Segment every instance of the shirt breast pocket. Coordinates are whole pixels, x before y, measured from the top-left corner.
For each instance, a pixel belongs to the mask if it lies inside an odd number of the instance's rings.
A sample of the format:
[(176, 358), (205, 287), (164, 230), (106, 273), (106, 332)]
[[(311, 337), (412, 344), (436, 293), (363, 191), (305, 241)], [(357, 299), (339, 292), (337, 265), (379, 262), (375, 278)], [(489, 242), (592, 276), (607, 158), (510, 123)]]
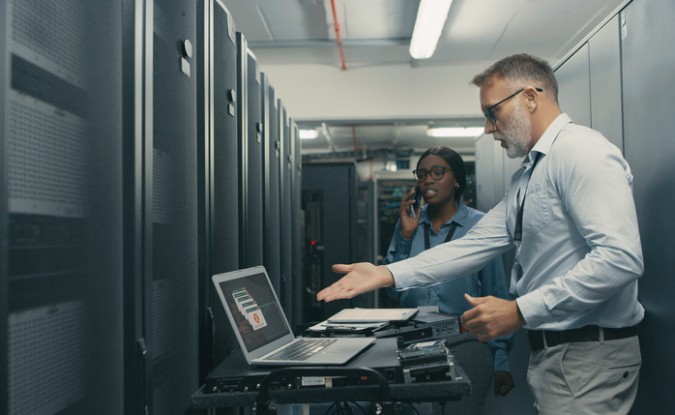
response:
[(544, 183), (530, 183), (527, 190), (523, 216), (523, 232), (533, 233), (541, 231), (545, 227), (550, 224), (552, 217), (550, 196)]

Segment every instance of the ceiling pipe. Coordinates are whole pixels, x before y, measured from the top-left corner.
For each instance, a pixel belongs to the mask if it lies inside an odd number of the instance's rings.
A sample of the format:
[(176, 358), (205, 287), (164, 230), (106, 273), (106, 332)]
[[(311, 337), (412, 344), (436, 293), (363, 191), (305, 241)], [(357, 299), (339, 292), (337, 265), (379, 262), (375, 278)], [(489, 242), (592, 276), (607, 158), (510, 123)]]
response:
[(354, 125), (351, 126), (352, 138), (352, 142), (354, 151), (358, 151), (362, 150), (361, 146), (358, 143), (358, 141), (356, 131), (356, 126)]
[(331, 0), (332, 14), (334, 26), (334, 30), (336, 35), (336, 42), (338, 46), (339, 55), (340, 55), (341, 66), (342, 70), (346, 70), (346, 63), (343, 49), (339, 23), (338, 21), (335, 3), (335, 0)]
[(335, 151), (335, 146), (333, 145), (333, 141), (328, 126), (324, 121), (321, 125), (322, 132), (325, 137), (328, 144), (329, 149), (333, 152)]
[[(248, 41), (248, 47), (254, 50), (260, 48), (320, 48), (335, 47), (335, 42), (331, 39), (322, 40), (310, 39), (305, 40), (301, 39), (296, 39), (292, 40), (274, 40)], [(410, 42), (410, 38), (391, 38), (389, 39), (342, 39), (342, 47), (348, 47), (352, 46), (359, 47), (378, 47), (401, 46), (408, 46)]]

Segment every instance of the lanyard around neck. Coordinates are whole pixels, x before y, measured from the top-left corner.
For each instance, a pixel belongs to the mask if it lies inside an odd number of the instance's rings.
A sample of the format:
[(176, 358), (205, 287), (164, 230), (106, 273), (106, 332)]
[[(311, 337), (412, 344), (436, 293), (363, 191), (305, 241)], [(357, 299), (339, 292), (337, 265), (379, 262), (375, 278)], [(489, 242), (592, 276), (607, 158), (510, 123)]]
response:
[[(425, 230), (424, 237), (425, 250), (431, 249), (430, 248), (430, 224), (427, 222), (425, 222), (424, 225)], [(453, 221), (450, 225), (450, 228), (444, 242), (446, 242), (450, 241), (457, 227), (457, 223)]]

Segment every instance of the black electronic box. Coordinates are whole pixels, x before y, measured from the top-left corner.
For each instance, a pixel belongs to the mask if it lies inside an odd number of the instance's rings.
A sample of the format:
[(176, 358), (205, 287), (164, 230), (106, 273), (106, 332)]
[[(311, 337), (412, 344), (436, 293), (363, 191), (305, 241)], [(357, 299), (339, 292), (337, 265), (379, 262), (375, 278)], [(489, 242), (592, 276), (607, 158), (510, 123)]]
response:
[(379, 338), (397, 338), (403, 344), (408, 344), (425, 340), (438, 339), (460, 334), (460, 323), (458, 317), (435, 312), (419, 312), (414, 317), (409, 320), (401, 322), (391, 322), (370, 328), (356, 325), (352, 326), (347, 324), (341, 325), (328, 325), (317, 330), (309, 329), (305, 331), (305, 336), (313, 337), (334, 336), (371, 336)]
[(454, 357), (445, 344), (445, 340), (434, 340), (410, 344), (399, 351), (399, 357), (403, 367), (404, 379), (406, 383), (410, 383), (439, 380), (453, 380), (456, 376)]
[[(271, 371), (280, 368), (273, 366), (249, 366), (239, 349), (229, 356), (208, 375), (205, 382), (204, 393), (211, 393), (257, 391)], [(378, 339), (367, 349), (345, 365), (336, 367), (349, 367), (353, 368), (366, 367), (376, 370), (385, 378), (388, 383), (403, 383), (403, 369), (399, 360), (397, 342), (396, 338), (388, 338), (384, 339)], [(361, 377), (351, 376), (336, 376), (324, 377), (318, 376), (304, 377), (300, 376), (280, 379), (271, 385), (271, 389), (293, 389), (311, 387), (331, 387), (356, 385), (369, 382)]]

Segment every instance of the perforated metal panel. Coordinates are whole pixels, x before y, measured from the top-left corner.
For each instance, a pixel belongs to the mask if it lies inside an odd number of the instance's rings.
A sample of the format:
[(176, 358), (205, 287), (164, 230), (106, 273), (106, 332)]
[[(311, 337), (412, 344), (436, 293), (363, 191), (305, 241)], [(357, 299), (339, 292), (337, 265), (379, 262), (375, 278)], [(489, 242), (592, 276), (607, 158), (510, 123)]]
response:
[(203, 306), (205, 312), (201, 313), (200, 356), (202, 372), (199, 376), (204, 376), (227, 356), (237, 344), (219, 298), (213, 287), (211, 275), (239, 269), (239, 187), (237, 106), (239, 99), (237, 87), (237, 56), (235, 28), (231, 16), (218, 0), (199, 1), (198, 32), (200, 36), (199, 50), (203, 52), (200, 57), (199, 110), (198, 116), (203, 127), (199, 137), (201, 145), (199, 157), (201, 161), (200, 174), (205, 183), (200, 183), (200, 199), (205, 204), (200, 209), (200, 226), (202, 250), (200, 257), (200, 276), (202, 288), (200, 310)]
[(294, 324), (295, 318), (293, 315), (293, 297), (294, 283), (292, 269), (292, 196), (292, 153), (290, 131), (290, 121), (286, 110), (280, 100), (278, 100), (278, 111), (279, 133), (281, 146), (280, 147), (280, 219), (281, 229), (280, 233), (281, 239), (281, 288), (279, 294), (282, 305), (291, 324)]
[[(312, 278), (319, 279), (318, 289), (325, 287), (335, 282), (340, 276), (331, 271), (331, 265), (338, 263), (351, 263), (355, 261), (354, 249), (357, 245), (356, 240), (357, 173), (355, 163), (307, 163), (303, 165), (302, 191), (306, 194), (313, 193), (321, 197), (313, 197), (314, 206), (305, 208), (314, 211), (307, 222), (308, 234), (311, 238), (320, 237), (318, 242), (322, 247), (322, 259), (319, 269), (312, 270)], [(340, 300), (327, 303), (316, 303), (314, 298), (310, 297), (304, 300), (314, 306), (312, 313), (322, 313), (321, 317), (312, 315), (312, 319), (318, 320), (329, 317), (345, 307), (365, 306), (370, 300), (369, 296), (362, 296), (349, 300)]]
[[(292, 239), (292, 279), (293, 283), (292, 292), (293, 321), (295, 325), (299, 325), (305, 321), (303, 302), (307, 294), (303, 284), (304, 275), (303, 272), (304, 267), (302, 250), (304, 235), (304, 219), (301, 200), (302, 196), (302, 165), (301, 148), (298, 125), (292, 121), (290, 132), (292, 147), (292, 164), (291, 169), (292, 173), (291, 186), (291, 211), (292, 223), (291, 227)], [(359, 246), (355, 243), (352, 249), (358, 250)]]
[(211, 214), (213, 219), (214, 245), (211, 258), (214, 273), (234, 270), (238, 268), (238, 224), (232, 218), (238, 217), (238, 183), (239, 171), (237, 167), (237, 118), (236, 105), (239, 93), (236, 88), (236, 39), (234, 29), (234, 24), (226, 10), (221, 7), (218, 2), (214, 0), (213, 29), (213, 127), (213, 176), (212, 193), (214, 205)]
[(242, 267), (249, 267), (263, 264), (263, 167), (262, 163), (263, 155), (263, 137), (264, 129), (262, 117), (260, 75), (258, 65), (254, 56), (249, 52), (246, 57), (248, 61), (247, 66), (247, 116), (248, 128), (245, 145), (247, 149), (244, 162), (244, 173), (246, 177), (246, 184), (243, 189), (245, 193), (242, 196), (245, 202), (246, 215), (245, 220), (245, 231), (242, 236), (245, 254), (243, 258)]
[(261, 113), (261, 104), (260, 75), (255, 58), (247, 47), (246, 39), (241, 33), (237, 33), (237, 83), (240, 99), (237, 107), (239, 112), (238, 117), (239, 166), (240, 170), (239, 183), (239, 237), (240, 267), (248, 267), (263, 264), (263, 245), (262, 241), (263, 223), (263, 209), (262, 188), (263, 184), (262, 159), (262, 139), (263, 129)]
[(268, 79), (263, 73), (261, 79), (262, 101), (264, 118), (264, 157), (263, 161), (264, 177), (264, 226), (263, 233), (264, 245), (263, 249), (264, 255), (264, 263), (276, 292), (280, 294), (281, 286), (281, 240), (280, 233), (281, 229), (280, 216), (280, 146), (276, 94), (274, 88), (268, 84)]
[(10, 399), (9, 414), (51, 414), (56, 413), (76, 402), (85, 400), (86, 392), (86, 361), (80, 358), (86, 355), (86, 342), (82, 341), (82, 330), (87, 327), (85, 307), (83, 301), (72, 301), (67, 303), (60, 303), (12, 313), (9, 318), (9, 375), (11, 381), (9, 391)]
[(1, 86), (3, 99), (0, 144), (4, 162), (0, 190), (0, 230), (4, 234), (0, 257), (0, 284), (3, 325), (7, 347), (0, 349), (8, 370), (2, 370), (0, 412), (12, 414), (98, 413), (114, 414), (123, 412), (122, 297), (122, 154), (123, 148), (122, 99), (122, 2), (91, 2), (87, 1), (51, 2), (19, 0), (1, 3), (0, 12), (5, 31), (0, 39), (6, 84)]
[(197, 249), (197, 162), (196, 73), (197, 68), (196, 43), (196, 2), (188, 0), (158, 0), (153, 3), (152, 72), (152, 135), (146, 138), (146, 148), (152, 145), (151, 158), (146, 158), (146, 170), (153, 172), (147, 176), (146, 191), (151, 192), (150, 203), (151, 236), (145, 246), (146, 254), (151, 266), (145, 287), (146, 317), (146, 332), (152, 393), (150, 409), (155, 414), (183, 414), (190, 406), (190, 395), (198, 386), (198, 362), (197, 297), (198, 276)]

